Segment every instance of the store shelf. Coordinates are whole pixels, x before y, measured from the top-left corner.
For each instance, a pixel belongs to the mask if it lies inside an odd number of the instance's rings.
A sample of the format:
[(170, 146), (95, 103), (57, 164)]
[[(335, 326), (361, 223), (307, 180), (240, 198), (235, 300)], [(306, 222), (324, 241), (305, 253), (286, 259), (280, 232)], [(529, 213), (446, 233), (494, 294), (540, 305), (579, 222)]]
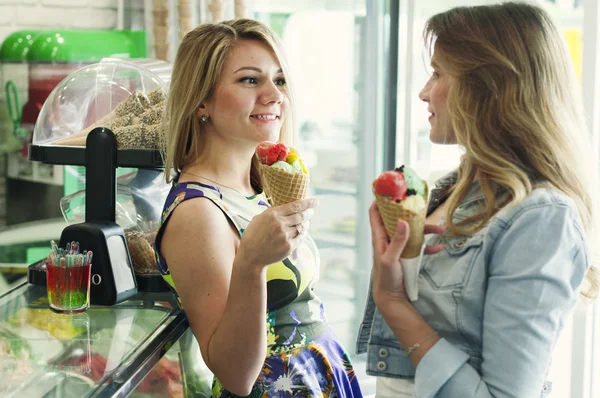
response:
[(54, 218), (45, 220), (35, 221), (14, 225), (8, 226), (0, 229), (0, 240), (3, 246), (23, 244), (26, 243), (34, 243), (44, 241), (48, 242), (53, 239), (57, 239), (61, 236), (62, 231), (67, 225), (66, 221), (62, 218)]
[[(85, 147), (55, 146), (29, 145), (29, 159), (33, 161), (37, 161), (49, 164), (64, 165), (85, 166)], [(119, 149), (117, 152), (117, 167), (150, 168), (163, 168), (163, 161), (159, 150), (125, 149)]]
[(35, 183), (50, 184), (59, 186), (63, 186), (63, 170), (62, 166), (56, 165), (48, 165), (29, 161), (22, 156), (20, 152), (15, 152), (7, 154), (7, 170), (6, 174), (7, 178)]

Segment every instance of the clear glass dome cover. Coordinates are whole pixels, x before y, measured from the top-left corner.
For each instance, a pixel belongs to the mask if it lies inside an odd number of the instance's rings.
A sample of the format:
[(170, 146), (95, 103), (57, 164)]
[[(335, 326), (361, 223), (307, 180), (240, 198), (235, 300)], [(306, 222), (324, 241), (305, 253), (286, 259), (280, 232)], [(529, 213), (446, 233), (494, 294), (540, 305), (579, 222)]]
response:
[(135, 59), (127, 60), (107, 58), (96, 64), (88, 65), (70, 74), (55, 87), (43, 105), (35, 126), (33, 140), (33, 145), (85, 146), (86, 135), (96, 127), (107, 127), (115, 133), (119, 148), (151, 149), (158, 147), (158, 140), (161, 130), (164, 103), (173, 66), (163, 61), (144, 59)]

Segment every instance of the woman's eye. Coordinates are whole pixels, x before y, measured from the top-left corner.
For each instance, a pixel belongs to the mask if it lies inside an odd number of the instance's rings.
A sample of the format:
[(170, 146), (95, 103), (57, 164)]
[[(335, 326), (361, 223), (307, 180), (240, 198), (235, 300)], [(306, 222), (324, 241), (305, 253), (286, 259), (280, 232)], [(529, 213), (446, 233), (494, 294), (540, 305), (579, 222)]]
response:
[(241, 81), (239, 82), (252, 84), (257, 84), (258, 82), (257, 78), (249, 76), (250, 77), (245, 77), (239, 80)]
[(275, 84), (279, 86), (285, 86), (286, 84), (286, 80), (284, 78), (280, 78), (275, 80)]
[(439, 78), (439, 73), (434, 71), (431, 76), (432, 76), (433, 79), (435, 79)]

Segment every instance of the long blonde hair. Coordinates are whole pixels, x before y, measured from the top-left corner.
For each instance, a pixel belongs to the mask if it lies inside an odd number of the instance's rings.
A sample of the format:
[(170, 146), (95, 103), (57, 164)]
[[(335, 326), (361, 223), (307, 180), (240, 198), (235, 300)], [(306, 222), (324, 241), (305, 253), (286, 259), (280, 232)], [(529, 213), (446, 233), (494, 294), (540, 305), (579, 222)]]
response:
[[(269, 45), (279, 62), (286, 80), (289, 105), (280, 134), (279, 141), (289, 145), (293, 145), (294, 133), (294, 112), (293, 89), (289, 72), (280, 41), (277, 36), (270, 28), (258, 21), (249, 19), (237, 19), (213, 24), (211, 23), (201, 25), (185, 35), (178, 49), (173, 68), (166, 110), (165, 140), (162, 149), (165, 166), (165, 175), (167, 183), (171, 182), (171, 170), (178, 174), (184, 168), (194, 162), (198, 156), (197, 150), (202, 128), (197, 112), (201, 104), (209, 99), (220, 79), (227, 54), (236, 40), (257, 40)], [(251, 180), (254, 186), (261, 187), (257, 160), (253, 159), (251, 169)]]
[[(451, 231), (461, 234), (470, 234), (483, 227), (500, 207), (513, 205), (521, 201), (540, 183), (549, 184), (570, 197), (575, 202), (585, 230), (593, 243), (596, 197), (596, 164), (592, 158), (590, 134), (586, 125), (579, 86), (565, 42), (549, 17), (541, 8), (523, 3), (511, 2), (497, 5), (455, 8), (434, 16), (427, 21), (424, 32), (424, 38), (430, 52), (435, 51), (436, 60), (452, 78), (447, 99), (448, 111), (457, 142), (466, 149), (459, 168), (459, 177), (448, 198), (447, 226)], [(485, 199), (482, 212), (466, 222), (454, 224), (451, 217), (477, 176)], [(588, 275), (587, 297), (594, 296), (598, 286), (597, 272), (593, 266)], [(497, 206), (495, 184), (506, 189), (510, 195), (508, 202)]]

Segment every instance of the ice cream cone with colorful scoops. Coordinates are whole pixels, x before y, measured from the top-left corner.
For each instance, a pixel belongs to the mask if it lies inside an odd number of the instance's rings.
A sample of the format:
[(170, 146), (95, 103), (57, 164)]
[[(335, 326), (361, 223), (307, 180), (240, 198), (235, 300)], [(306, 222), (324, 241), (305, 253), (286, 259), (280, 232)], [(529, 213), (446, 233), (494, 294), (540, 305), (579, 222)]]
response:
[(263, 189), (272, 206), (277, 206), (306, 198), (310, 179), (309, 174), (298, 152), (295, 148), (288, 147), (281, 143), (263, 142), (256, 149), (256, 155), (260, 162), (259, 171), (263, 185)]
[(414, 258), (420, 255), (424, 239), (424, 228), (426, 216), (428, 188), (426, 182), (418, 177), (413, 170), (404, 165), (392, 171), (383, 172), (373, 183), (373, 192), (389, 238), (393, 238), (399, 219), (405, 220), (409, 225), (410, 235), (407, 244), (401, 255), (402, 258)]

